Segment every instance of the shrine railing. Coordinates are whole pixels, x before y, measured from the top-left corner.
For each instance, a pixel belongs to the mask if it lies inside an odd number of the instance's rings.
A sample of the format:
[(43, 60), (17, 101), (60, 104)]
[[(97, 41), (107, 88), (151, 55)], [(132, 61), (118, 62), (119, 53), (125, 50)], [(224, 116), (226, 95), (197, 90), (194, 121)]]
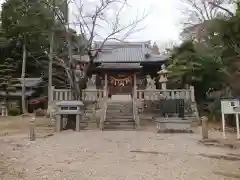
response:
[(194, 88), (192, 87), (189, 89), (180, 89), (168, 90), (170, 89), (164, 90), (159, 89), (153, 90), (136, 90), (137, 95), (136, 99), (142, 101), (146, 100), (150, 100), (154, 101), (164, 99), (179, 99), (190, 100), (193, 102), (195, 102), (194, 92)]
[[(99, 89), (94, 90), (84, 89), (83, 92), (82, 99), (86, 101), (99, 101), (103, 100), (104, 96), (104, 91)], [(69, 89), (54, 89), (53, 87), (52, 92), (52, 100), (54, 101), (69, 100), (73, 100), (72, 91)]]
[[(141, 112), (146, 110), (151, 112), (158, 109), (160, 106), (164, 113), (168, 113), (173, 114), (173, 111), (180, 116), (196, 117), (196, 119), (199, 119), (199, 116), (194, 94), (194, 87), (192, 86), (188, 89), (168, 89), (164, 90), (160, 89), (147, 90), (136, 90), (136, 100), (138, 108), (140, 108)], [(180, 101), (174, 102), (169, 101), (169, 106), (165, 104), (165, 105), (160, 103), (162, 99), (163, 100), (177, 100), (179, 99)], [(187, 103), (184, 103), (183, 110), (182, 109), (180, 104), (181, 100), (182, 100)], [(160, 104), (156, 103), (159, 101)], [(157, 104), (157, 109), (156, 107)]]

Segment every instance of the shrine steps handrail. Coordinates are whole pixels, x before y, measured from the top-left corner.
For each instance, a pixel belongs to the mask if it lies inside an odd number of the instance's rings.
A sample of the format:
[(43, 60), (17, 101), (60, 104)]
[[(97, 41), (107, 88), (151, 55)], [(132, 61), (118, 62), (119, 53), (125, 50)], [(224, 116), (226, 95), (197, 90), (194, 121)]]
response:
[[(104, 92), (104, 90), (100, 89), (95, 89), (97, 90), (93, 89), (83, 89), (83, 92)], [(73, 90), (69, 89), (53, 89), (54, 92), (70, 92)]]
[(191, 92), (191, 90), (189, 89), (171, 89), (173, 90), (169, 89), (163, 90), (162, 89), (158, 89), (154, 90), (156, 89), (150, 90), (152, 89), (146, 90), (148, 89), (144, 90), (135, 90), (138, 92)]

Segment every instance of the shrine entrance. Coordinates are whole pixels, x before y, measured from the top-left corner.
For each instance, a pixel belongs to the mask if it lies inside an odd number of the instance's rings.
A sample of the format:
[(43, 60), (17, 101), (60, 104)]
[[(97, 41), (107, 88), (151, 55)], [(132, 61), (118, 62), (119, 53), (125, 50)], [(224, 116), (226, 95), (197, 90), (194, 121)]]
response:
[(113, 76), (109, 76), (108, 79), (108, 91), (110, 95), (128, 95), (132, 94), (133, 90), (133, 76), (131, 75), (117, 75)]
[(102, 77), (100, 78), (102, 79), (101, 84), (106, 94), (104, 94), (110, 98), (114, 95), (128, 95), (133, 97), (134, 87), (136, 88), (136, 84), (137, 80), (136, 79), (137, 75), (141, 70), (142, 66), (138, 63), (102, 63), (97, 69), (99, 73)]

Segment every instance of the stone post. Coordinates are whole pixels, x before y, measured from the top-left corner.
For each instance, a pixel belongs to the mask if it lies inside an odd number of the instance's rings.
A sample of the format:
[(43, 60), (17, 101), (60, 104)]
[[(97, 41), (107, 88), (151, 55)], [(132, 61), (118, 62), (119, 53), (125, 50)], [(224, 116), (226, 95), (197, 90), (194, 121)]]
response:
[(80, 123), (81, 119), (80, 121), (81, 115), (77, 114), (76, 117), (76, 132), (80, 132)]
[(56, 117), (56, 131), (59, 132), (61, 131), (62, 122), (62, 118), (60, 114), (57, 114)]
[(194, 87), (195, 86), (190, 86), (190, 97), (192, 102), (195, 102), (195, 95), (194, 90), (195, 92)]
[(35, 141), (36, 139), (35, 123), (36, 118), (35, 115), (31, 118), (30, 123), (30, 141)]
[(204, 140), (208, 139), (208, 118), (206, 116), (202, 116), (204, 117), (201, 117), (202, 125), (202, 139)]
[(237, 112), (235, 116), (236, 116), (236, 122), (237, 134), (237, 138), (239, 141), (240, 137), (240, 133), (239, 122), (239, 115)]

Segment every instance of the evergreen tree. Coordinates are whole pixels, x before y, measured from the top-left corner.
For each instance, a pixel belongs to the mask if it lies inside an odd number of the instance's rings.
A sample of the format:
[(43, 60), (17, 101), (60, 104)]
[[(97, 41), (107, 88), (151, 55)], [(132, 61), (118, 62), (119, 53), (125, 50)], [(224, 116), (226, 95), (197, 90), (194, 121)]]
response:
[(10, 93), (16, 92), (17, 89), (16, 84), (19, 84), (19, 82), (17, 78), (15, 76), (16, 68), (16, 64), (13, 59), (9, 58), (6, 58), (3, 64), (0, 64), (0, 91), (5, 94), (3, 94), (5, 103), (7, 106), (8, 108), (8, 100)]

